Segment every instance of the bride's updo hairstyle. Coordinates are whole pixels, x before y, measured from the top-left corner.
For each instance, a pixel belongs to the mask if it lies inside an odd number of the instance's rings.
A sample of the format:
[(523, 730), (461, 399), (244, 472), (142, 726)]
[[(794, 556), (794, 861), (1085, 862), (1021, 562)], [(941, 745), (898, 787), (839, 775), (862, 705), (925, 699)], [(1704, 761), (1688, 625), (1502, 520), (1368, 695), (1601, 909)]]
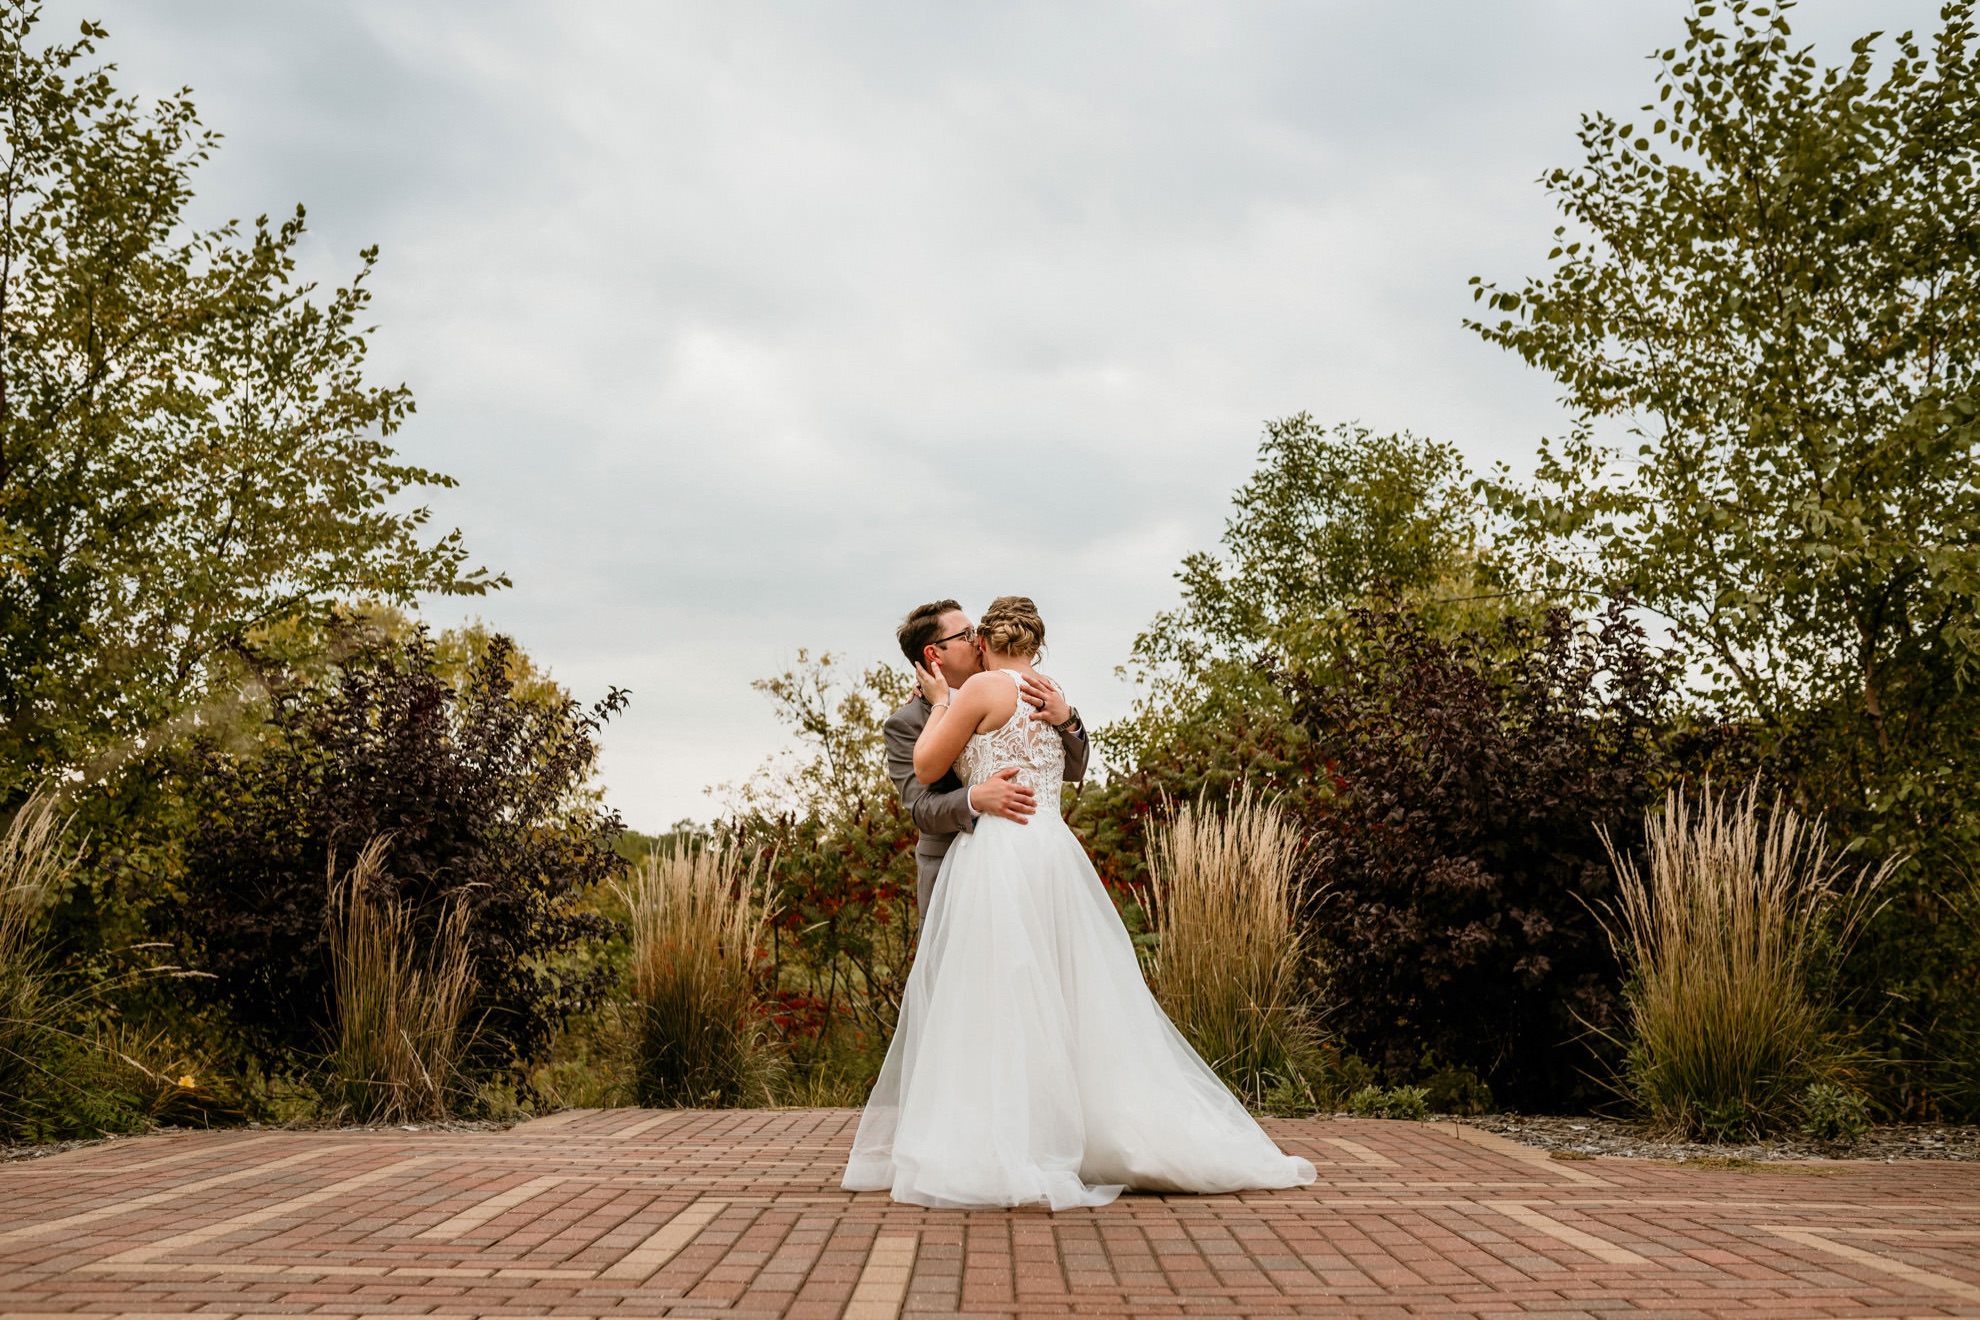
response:
[(977, 624), (976, 635), (991, 651), (1022, 658), (1035, 657), (1044, 646), (1045, 626), (1032, 600), (1021, 596), (1003, 596), (992, 601)]

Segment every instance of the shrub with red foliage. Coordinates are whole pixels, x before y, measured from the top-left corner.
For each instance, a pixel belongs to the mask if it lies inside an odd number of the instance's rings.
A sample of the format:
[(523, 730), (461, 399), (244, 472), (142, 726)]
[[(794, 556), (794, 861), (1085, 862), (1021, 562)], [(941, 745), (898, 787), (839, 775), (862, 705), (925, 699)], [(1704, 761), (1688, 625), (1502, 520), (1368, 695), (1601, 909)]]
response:
[(1617, 601), (1587, 627), (1556, 609), (1539, 624), (1508, 617), (1494, 636), (1439, 637), (1408, 606), (1354, 609), (1338, 662), (1321, 678), (1279, 675), (1325, 780), (1293, 800), (1312, 836), (1314, 876), (1307, 907), (1331, 990), (1328, 1024), (1354, 1051), (1399, 1082), (1437, 1065), (1472, 1070), (1501, 1102), (1528, 1109), (1587, 1104), (1599, 1091), (1601, 1031), (1615, 1024), (1620, 973), (1593, 912), (1611, 890), (1610, 867), (1596, 830), (1606, 826), (1622, 847), (1634, 846), (1643, 810), (1660, 790), (1676, 671), (1673, 659), (1653, 649)]
[(772, 951), (779, 983), (772, 1019), (787, 1043), (801, 1055), (821, 1042), (839, 1020), (884, 1040), (897, 1016), (918, 928), (916, 911), (915, 828), (888, 786), (860, 791), (837, 813), (749, 813), (726, 824), (735, 845), (767, 862)]

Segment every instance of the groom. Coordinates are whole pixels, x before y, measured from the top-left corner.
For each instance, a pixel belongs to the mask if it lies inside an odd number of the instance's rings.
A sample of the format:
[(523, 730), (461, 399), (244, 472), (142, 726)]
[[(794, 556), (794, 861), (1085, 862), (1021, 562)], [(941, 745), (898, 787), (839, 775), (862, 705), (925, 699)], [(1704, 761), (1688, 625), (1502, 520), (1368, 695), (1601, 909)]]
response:
[[(965, 788), (952, 769), (934, 784), (922, 784), (915, 775), (913, 759), (915, 745), (932, 707), (920, 692), (890, 715), (883, 726), (888, 772), (920, 834), (916, 849), (918, 907), (925, 918), (942, 861), (957, 833), (971, 831), (980, 815), (996, 815), (1023, 825), (1038, 807), (1033, 792), (1015, 780), (1017, 768), (1008, 766), (983, 783)], [(974, 641), (974, 625), (955, 600), (942, 600), (914, 608), (897, 630), (897, 639), (908, 662), (939, 671), (954, 688), (984, 668)], [(1025, 676), (1022, 681), (1023, 698), (1036, 709), (1031, 718), (1048, 720), (1059, 733), (1065, 747), (1065, 779), (1083, 780), (1090, 753), (1087, 735), (1076, 711), (1056, 688)]]

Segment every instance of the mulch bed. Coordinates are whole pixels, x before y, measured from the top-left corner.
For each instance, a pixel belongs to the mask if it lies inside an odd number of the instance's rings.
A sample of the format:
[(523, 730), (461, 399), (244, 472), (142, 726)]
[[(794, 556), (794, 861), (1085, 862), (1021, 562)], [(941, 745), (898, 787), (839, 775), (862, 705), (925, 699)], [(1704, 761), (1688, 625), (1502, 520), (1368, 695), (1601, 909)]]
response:
[(1856, 1145), (1844, 1147), (1820, 1144), (1802, 1137), (1785, 1135), (1762, 1142), (1716, 1143), (1673, 1138), (1641, 1124), (1599, 1117), (1561, 1117), (1496, 1114), (1463, 1118), (1458, 1121), (1552, 1153), (1561, 1158), (1611, 1156), (1725, 1163), (1748, 1163), (1834, 1159), (1889, 1161), (1903, 1159), (1980, 1161), (1980, 1126), (1900, 1125), (1875, 1127)]

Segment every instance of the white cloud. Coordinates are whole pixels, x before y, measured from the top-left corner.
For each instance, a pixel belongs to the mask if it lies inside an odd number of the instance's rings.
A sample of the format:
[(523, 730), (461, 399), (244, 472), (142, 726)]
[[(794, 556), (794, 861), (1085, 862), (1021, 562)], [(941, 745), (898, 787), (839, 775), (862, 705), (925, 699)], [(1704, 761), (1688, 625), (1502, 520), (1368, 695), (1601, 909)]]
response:
[[(1582, 109), (1633, 110), (1650, 87), (1643, 55), (1680, 34), (1680, 8), (1585, 1), (998, 4), (369, 0), (273, 6), (246, 0), (95, 3), (127, 80), (155, 92), (188, 83), (227, 143), (202, 183), (202, 206), (218, 217), (312, 205), (312, 263), (333, 279), (378, 240), (378, 372), (414, 386), (421, 412), (401, 436), (408, 455), (463, 479), (433, 503), (517, 588), (478, 605), (583, 696), (630, 686), (633, 710), (608, 732), (605, 772), (614, 802), (647, 828), (708, 810), (699, 788), (745, 774), (781, 736), (748, 680), (779, 668), (800, 644), (882, 658), (900, 612), (932, 595), (1034, 594), (1052, 622), (1053, 663), (1090, 714), (1119, 714), (1128, 694), (1111, 676), (1138, 627), (1171, 599), (1180, 554), (1213, 543), (1265, 419), (1299, 410), (1451, 439), (1479, 461), (1522, 460), (1555, 419), (1549, 384), (1462, 331), (1468, 276), (1532, 272), (1554, 221), (1534, 177), (1579, 155), (1572, 134)], [(1829, 0), (1797, 10), (1799, 27), (1835, 53), (1869, 27), (1932, 23), (1925, 0)], [(58, 0), (48, 24), (65, 28), (84, 8)]]

